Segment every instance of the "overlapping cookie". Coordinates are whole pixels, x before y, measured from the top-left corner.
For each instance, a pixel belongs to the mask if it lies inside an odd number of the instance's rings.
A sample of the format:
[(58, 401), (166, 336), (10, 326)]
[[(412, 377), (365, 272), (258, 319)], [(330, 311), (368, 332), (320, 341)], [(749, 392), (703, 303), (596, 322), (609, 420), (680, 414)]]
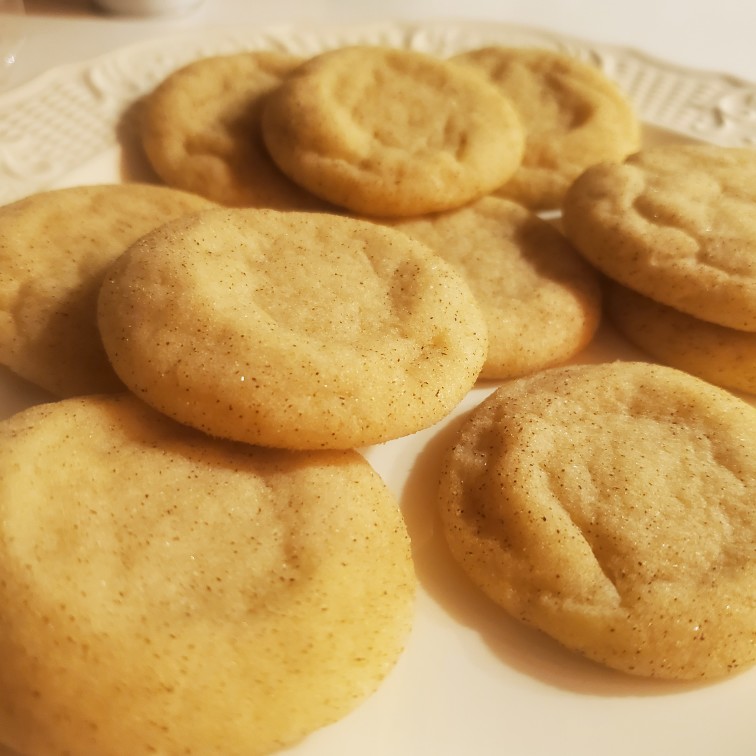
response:
[(606, 160), (621, 160), (639, 149), (641, 141), (640, 124), (632, 104), (616, 84), (598, 68), (561, 52), (537, 48), (515, 48), (492, 46), (465, 52), (455, 57), (455, 61), (473, 67), (486, 75), (513, 104), (523, 124), (526, 140), (522, 164), (508, 182), (497, 193), (522, 203), (533, 209), (557, 208), (566, 190), (582, 171), (594, 163)]
[(481, 374), (482, 378), (505, 379), (527, 374), (565, 361), (579, 352), (591, 341), (601, 318), (601, 298), (599, 281), (594, 269), (580, 257), (558, 230), (519, 204), (497, 197), (486, 197), (463, 208), (422, 218), (397, 221), (394, 226), (425, 243), (460, 272), (469, 285), (485, 316), (489, 339), (488, 353)]
[(636, 675), (676, 679), (717, 678), (756, 662), (756, 522), (752, 514), (756, 493), (756, 409), (730, 393), (680, 371), (644, 363), (614, 363), (556, 368), (504, 384), (470, 414), (446, 457), (438, 493), (443, 527), (452, 553), (475, 584), (517, 618), (548, 633), (564, 645), (606, 665)]
[(0, 424), (0, 728), (0, 741), (21, 753), (92, 754), (103, 756), (156, 753), (236, 754), (250, 756), (270, 753), (345, 715), (373, 691), (397, 661), (411, 626), (415, 580), (407, 534), (396, 500), (362, 456), (355, 452), (285, 452), (214, 440), (159, 415), (128, 394), (65, 400), (29, 409)]
[(668, 145), (644, 150), (620, 163), (604, 163), (590, 168), (570, 187), (563, 206), (563, 226), (566, 234), (585, 257), (609, 277), (647, 297), (699, 319), (733, 329), (756, 332), (756, 150), (749, 148), (728, 148), (711, 145)]
[(522, 126), (510, 102), (482, 74), (440, 59), (413, 51), (383, 47), (356, 46), (329, 51), (312, 58), (289, 75), (266, 100), (262, 122), (265, 144), (278, 166), (297, 183), (330, 202), (363, 215), (394, 217), (441, 211), (463, 205), (493, 191), (507, 181), (521, 162), (524, 140)]
[(123, 389), (123, 385), (112, 370), (99, 338), (96, 317), (96, 302), (102, 275), (109, 264), (139, 237), (168, 220), (213, 206), (209, 201), (186, 192), (144, 184), (123, 184), (75, 187), (36, 194), (0, 208), (0, 361), (17, 374), (57, 396), (62, 396)]
[(632, 342), (660, 361), (730, 389), (756, 394), (756, 333), (736, 330), (704, 321), (652, 300), (614, 282), (609, 282), (607, 286), (606, 305), (608, 316), (620, 332)]
[(291, 448), (351, 448), (384, 441), (417, 431), (445, 417), (475, 383), (486, 356), (487, 338), (485, 320), (469, 287), (454, 269), (417, 241), (396, 230), (372, 223), (328, 214), (219, 209), (168, 224), (141, 239), (113, 264), (99, 294), (99, 325), (105, 349), (118, 375), (136, 394), (169, 416), (215, 435), (268, 446)]
[(260, 118), (265, 96), (302, 62), (299, 57), (281, 52), (258, 51), (208, 57), (191, 63), (168, 76), (143, 102), (140, 123), (140, 135), (145, 152), (156, 172), (168, 185), (194, 192), (228, 206), (258, 206), (282, 209), (323, 209), (325, 204), (289, 180), (273, 163), (262, 141)]

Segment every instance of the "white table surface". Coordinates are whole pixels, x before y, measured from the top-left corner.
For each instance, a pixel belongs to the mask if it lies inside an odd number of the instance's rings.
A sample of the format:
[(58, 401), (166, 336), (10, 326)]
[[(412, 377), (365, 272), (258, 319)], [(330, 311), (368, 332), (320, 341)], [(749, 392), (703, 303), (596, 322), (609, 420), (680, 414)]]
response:
[(603, 0), (383, 0), (371, 2), (364, 0), (206, 0), (198, 9), (183, 17), (134, 18), (108, 15), (97, 10), (91, 0), (26, 0), (27, 17), (0, 19), (0, 29), (11, 25), (27, 37), (18, 57), (14, 81), (18, 84), (59, 63), (83, 60), (119, 46), (189, 28), (245, 24), (262, 26), (319, 23), (360, 23), (382, 21), (441, 19), (489, 20), (543, 28), (597, 42), (633, 47), (657, 57), (685, 66), (719, 71), (756, 81), (756, 49), (753, 42), (756, 25), (756, 3), (746, 0), (630, 0), (620, 3)]

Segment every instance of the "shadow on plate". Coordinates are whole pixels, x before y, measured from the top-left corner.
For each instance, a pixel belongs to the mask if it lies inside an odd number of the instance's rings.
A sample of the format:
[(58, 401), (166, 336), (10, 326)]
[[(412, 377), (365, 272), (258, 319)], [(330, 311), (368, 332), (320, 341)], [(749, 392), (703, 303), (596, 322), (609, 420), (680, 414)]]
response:
[(5, 419), (33, 405), (55, 401), (58, 399), (42, 389), (18, 376), (4, 366), (0, 364), (0, 420)]
[(121, 116), (116, 127), (116, 137), (121, 149), (121, 157), (119, 171), (122, 182), (142, 182), (154, 184), (159, 184), (163, 183), (152, 168), (142, 146), (138, 128), (138, 123), (143, 100), (140, 98), (131, 103)]

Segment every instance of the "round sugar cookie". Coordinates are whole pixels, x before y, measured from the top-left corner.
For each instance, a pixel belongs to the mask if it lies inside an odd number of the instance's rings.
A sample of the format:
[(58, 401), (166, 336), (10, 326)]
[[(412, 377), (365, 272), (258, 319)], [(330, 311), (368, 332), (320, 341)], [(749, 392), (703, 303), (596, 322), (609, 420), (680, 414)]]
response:
[(407, 533), (395, 498), (364, 459), (357, 452), (285, 452), (214, 440), (152, 411), (129, 394), (71, 399), (33, 408), (0, 423), (0, 705), (0, 741), (22, 753), (122, 755), (147, 753), (250, 756), (272, 752), (343, 716), (373, 692), (398, 660), (412, 622), (415, 581)]
[(421, 218), (398, 221), (394, 226), (425, 243), (457, 269), (470, 286), (485, 316), (489, 338), (488, 354), (481, 372), (481, 378), (497, 379), (512, 378), (563, 362), (583, 349), (593, 338), (601, 318), (601, 291), (597, 275), (553, 226), (520, 205), (498, 197), (487, 197), (460, 209)]
[(438, 492), (443, 528), (453, 556), (474, 582), (509, 613), (593, 660), (634, 675), (674, 679), (717, 678), (756, 662), (756, 521), (752, 515), (756, 492), (756, 409), (730, 393), (675, 369), (643, 363), (618, 362), (556, 368), (503, 385), (471, 413), (445, 458)]
[(326, 204), (289, 180), (273, 163), (262, 141), (260, 118), (265, 96), (303, 61), (297, 56), (275, 51), (258, 51), (208, 57), (193, 62), (172, 73), (145, 98), (140, 119), (140, 132), (143, 148), (155, 171), (168, 185), (192, 191), (229, 206), (262, 206), (283, 209), (322, 209)]
[(278, 448), (353, 448), (413, 433), (443, 418), (474, 384), (486, 357), (487, 339), (484, 318), (468, 286), (448, 264), (402, 232), (376, 224), (335, 215), (221, 208), (161, 227), (128, 250), (112, 267), (100, 292), (99, 323), (105, 348), (119, 376), (136, 394), (167, 415), (212, 434)]
[(489, 77), (514, 105), (524, 127), (526, 139), (522, 164), (511, 178), (497, 193), (536, 209), (554, 208), (559, 206), (566, 190), (575, 178), (590, 165), (605, 160), (621, 160), (640, 148), (641, 132), (639, 120), (631, 103), (615, 83), (596, 67), (563, 53), (546, 49), (491, 46), (465, 52), (455, 57), (454, 61), (472, 66)]
[(645, 296), (703, 320), (739, 330), (756, 331), (756, 149), (700, 145), (671, 145), (646, 149), (619, 164), (607, 163), (591, 167), (569, 188), (563, 208), (563, 226), (566, 234), (585, 257), (609, 277)]
[(262, 117), (263, 137), (274, 160), (287, 175), (318, 196), (360, 214), (374, 216), (407, 216), (452, 209), (491, 192), (510, 177), (521, 161), (524, 142), (523, 129), (510, 102), (481, 74), (419, 52), (381, 47), (354, 46), (319, 54), (294, 71), (266, 101)]
[(606, 300), (607, 314), (615, 326), (626, 338), (658, 360), (714, 383), (735, 390), (756, 394), (756, 333), (735, 330), (700, 320), (643, 296), (614, 282), (608, 282)]
[(0, 208), (0, 362), (25, 379), (60, 397), (124, 389), (112, 369), (99, 339), (96, 318), (97, 293), (104, 270), (116, 257), (141, 236), (166, 221), (213, 206), (209, 201), (192, 194), (164, 187), (135, 184), (82, 186), (39, 193)]

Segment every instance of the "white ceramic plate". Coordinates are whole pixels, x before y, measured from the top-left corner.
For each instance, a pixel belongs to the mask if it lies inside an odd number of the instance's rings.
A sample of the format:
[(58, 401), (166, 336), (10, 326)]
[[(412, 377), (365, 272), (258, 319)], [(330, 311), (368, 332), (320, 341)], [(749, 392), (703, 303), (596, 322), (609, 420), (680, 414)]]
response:
[[(432, 753), (436, 756), (658, 756), (752, 756), (756, 751), (756, 669), (715, 684), (698, 685), (657, 682), (623, 676), (571, 655), (540, 634), (518, 625), (477, 593), (451, 563), (435, 523), (433, 492), (439, 452), (448, 443), (451, 419), (479, 402), (492, 388), (480, 387), (472, 391), (450, 419), (426, 431), (364, 452), (399, 498), (410, 530), (421, 588), (417, 603), (416, 622), (406, 652), (378, 692), (342, 721), (323, 729), (287, 752), (296, 756), (419, 756)], [(95, 60), (55, 70), (0, 98), (0, 204), (48, 187), (150, 177), (135, 148), (128, 106), (174, 68), (203, 55), (270, 47), (304, 54), (356, 42), (390, 44), (446, 55), (486, 44), (532, 45), (565, 51), (600, 64), (629, 94), (647, 126), (648, 141), (695, 139), (733, 145), (756, 145), (756, 85), (722, 75), (680, 69), (631, 51), (559, 37), (546, 32), (494, 24), (452, 23), (337, 28), (203, 30), (123, 49)], [(0, 418), (44, 397), (39, 392), (0, 371)], [(606, 327), (579, 360), (645, 359)]]

